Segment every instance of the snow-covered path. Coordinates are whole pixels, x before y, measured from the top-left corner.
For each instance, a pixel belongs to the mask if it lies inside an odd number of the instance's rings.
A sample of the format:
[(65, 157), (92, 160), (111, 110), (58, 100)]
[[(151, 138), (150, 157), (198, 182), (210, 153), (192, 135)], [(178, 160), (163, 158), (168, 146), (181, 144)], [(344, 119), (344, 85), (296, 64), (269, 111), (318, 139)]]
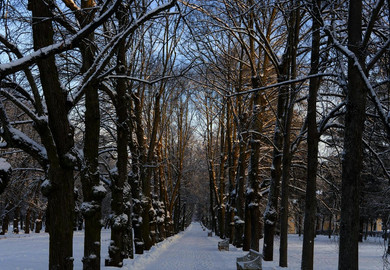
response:
[(232, 270), (236, 269), (236, 257), (243, 256), (244, 252), (230, 245), (230, 252), (218, 251), (217, 246), (218, 238), (214, 237), (207, 237), (207, 232), (203, 231), (199, 223), (193, 223), (185, 232), (175, 237), (168, 243), (163, 244), (155, 250), (145, 254), (144, 256), (136, 259), (129, 269), (146, 270), (174, 270), (178, 269), (195, 270), (203, 270), (207, 269), (222, 270)]
[[(142, 255), (136, 255), (133, 260), (128, 259), (124, 260), (124, 266), (121, 270), (227, 270), (236, 270), (236, 258), (242, 256), (247, 253), (230, 245), (230, 251), (218, 251), (217, 244), (220, 239), (219, 237), (207, 237), (207, 230), (203, 231), (199, 223), (193, 223), (187, 230), (167, 239), (153, 247)], [(48, 254), (49, 238), (47, 233), (36, 234), (32, 233), (28, 235), (22, 233), (17, 235), (13, 234), (11, 229), (11, 233), (0, 235), (0, 270), (41, 270), (48, 269)], [(390, 269), (389, 264), (384, 266), (382, 257), (386, 249), (382, 237), (370, 238), (359, 245), (359, 270), (379, 270)], [(338, 242), (336, 236), (330, 239), (326, 236), (318, 235), (315, 240), (315, 257), (314, 270), (332, 270), (337, 269), (338, 255)], [(300, 269), (302, 246), (302, 238), (297, 235), (289, 235), (288, 241), (288, 268), (278, 268), (279, 252), (279, 238), (275, 237), (274, 262), (263, 262), (263, 269), (294, 270)], [(84, 232), (79, 231), (74, 233), (73, 246), (74, 270), (82, 270), (82, 261)], [(102, 230), (101, 269), (118, 270), (118, 268), (104, 266), (104, 260), (108, 255), (108, 247), (110, 240), (110, 230)], [(263, 243), (261, 239), (260, 248)]]

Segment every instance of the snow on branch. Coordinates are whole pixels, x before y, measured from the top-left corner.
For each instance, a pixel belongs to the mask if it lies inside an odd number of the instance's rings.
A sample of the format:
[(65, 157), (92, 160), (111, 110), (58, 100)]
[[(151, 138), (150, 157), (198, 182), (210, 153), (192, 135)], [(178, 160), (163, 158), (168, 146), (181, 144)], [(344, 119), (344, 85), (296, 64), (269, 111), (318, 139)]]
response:
[(10, 123), (6, 114), (6, 112), (2, 102), (0, 100), (0, 121), (2, 125), (0, 132), (1, 137), (6, 141), (9, 147), (19, 148), (29, 154), (34, 158), (40, 163), (42, 167), (46, 167), (48, 160), (46, 149), (41, 145), (29, 137), (24, 133), (19, 130), (14, 128)]
[(18, 84), (14, 82), (9, 82), (4, 80), (0, 82), (0, 87), (3, 88), (16, 91), (19, 94), (18, 97), (25, 99), (29, 101), (33, 104), (34, 104), (34, 101), (30, 95), (28, 92), (26, 92), (28, 91)]
[[(36, 108), (38, 113), (38, 114), (42, 115), (44, 114), (44, 110), (42, 105), (42, 101), (40, 96), (39, 91), (34, 78), (31, 71), (27, 66), (25, 69), (24, 67), (24, 72), (28, 82), (29, 82), (35, 101), (32, 98), (28, 92), (23, 89), (23, 88), (16, 84), (11, 82), (7, 83), (2, 81), (0, 83), (1, 85), (5, 85), (5, 87), (9, 87), (14, 88), (19, 92), (26, 98), (32, 102)], [(23, 57), (22, 53), (19, 49), (15, 44), (10, 42), (7, 38), (0, 34), (0, 42), (2, 42), (10, 51), (16, 55), (19, 59)]]
[(170, 79), (179, 77), (180, 76), (173, 75), (169, 76), (165, 76), (154, 80), (147, 80), (135, 77), (133, 77), (125, 75), (110, 75), (105, 78), (110, 79), (126, 79), (132, 81), (134, 81), (150, 85), (152, 85), (161, 81)]
[(107, 21), (110, 16), (114, 13), (117, 7), (121, 2), (120, 0), (116, 0), (111, 7), (99, 17), (83, 28), (76, 34), (68, 39), (39, 49), (35, 51), (29, 55), (25, 56), (5, 64), (0, 64), (0, 79), (10, 74), (12, 74), (25, 68), (31, 65), (37, 61), (37, 60), (45, 58), (51, 55), (60, 53), (71, 49), (77, 46), (80, 41), (81, 41), (91, 33), (98, 27), (102, 24)]
[(24, 104), (17, 98), (7, 91), (0, 89), (0, 94), (2, 95), (9, 100), (20, 109), (25, 113), (35, 122), (39, 122), (40, 118)]
[[(339, 43), (334, 37), (329, 27), (325, 27), (324, 30), (329, 37), (335, 48), (347, 57), (353, 60), (354, 64), (357, 68), (368, 90), (368, 93), (372, 100), (379, 114), (380, 118), (384, 125), (387, 133), (387, 137), (390, 138), (390, 117), (386, 113), (380, 101), (375, 92), (374, 88), (370, 82), (360, 62), (354, 53), (344, 46)], [(390, 44), (390, 38), (380, 51), (373, 57), (379, 59), (380, 56), (377, 55), (382, 52), (384, 48), (387, 48)], [(372, 59), (370, 62), (374, 61)]]

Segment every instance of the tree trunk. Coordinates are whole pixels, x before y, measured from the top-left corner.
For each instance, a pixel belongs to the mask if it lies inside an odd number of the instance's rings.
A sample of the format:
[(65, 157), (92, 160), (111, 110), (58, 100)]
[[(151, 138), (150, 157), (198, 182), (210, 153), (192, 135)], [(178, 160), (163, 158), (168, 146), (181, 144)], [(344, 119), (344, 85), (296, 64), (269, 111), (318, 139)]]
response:
[[(49, 177), (48, 204), (48, 211), (50, 222), (49, 232), (50, 236), (49, 251), (49, 270), (61, 269), (66, 270), (73, 269), (72, 245), (73, 241), (74, 194), (73, 164), (70, 164), (66, 156), (74, 145), (73, 138), (73, 131), (68, 120), (67, 99), (64, 90), (61, 86), (54, 56), (48, 56), (47, 58), (37, 61), (43, 93), (46, 101), (48, 113), (48, 121), (53, 141), (42, 141), (46, 148), (49, 160), (48, 179)], [(53, 44), (53, 39), (54, 33), (51, 20), (46, 19), (51, 17), (49, 6), (54, 5), (52, 0), (46, 1), (39, 0), (35, 1), (30, 1), (33, 19), (33, 31), (34, 49), (37, 50), (43, 47)]]
[(210, 170), (210, 163), (212, 162), (209, 162), (209, 198), (211, 221), (211, 231), (216, 231), (216, 223), (214, 207), (214, 192), (215, 192), (213, 180), (213, 173), (211, 168)]
[(281, 167), (282, 161), (283, 135), (283, 116), (285, 115), (285, 111), (287, 99), (287, 88), (283, 86), (279, 88), (277, 108), (277, 116), (273, 140), (274, 145), (271, 172), (270, 192), (269, 190), (267, 207), (264, 214), (264, 233), (263, 256), (264, 261), (273, 261), (274, 237), (277, 219), (278, 219), (278, 202), (280, 190), (280, 182), (282, 171)]
[[(236, 170), (235, 177), (235, 184), (233, 197), (232, 201), (233, 209), (233, 232), (234, 230), (233, 244), (237, 247), (243, 247), (244, 220), (245, 202), (244, 198), (245, 176), (245, 168), (247, 159), (246, 148), (247, 134), (245, 131), (247, 130), (248, 116), (243, 110), (242, 105), (243, 102), (241, 97), (238, 95), (236, 104), (237, 106), (237, 116), (235, 122), (237, 129), (238, 144), (236, 145), (237, 165), (235, 166)], [(240, 68), (238, 85), (236, 88), (236, 92), (238, 93), (242, 91), (243, 77), (243, 64), (239, 62), (239, 70)], [(241, 58), (244, 52), (242, 48), (241, 53)]]
[[(387, 244), (387, 254), (390, 254), (390, 242), (388, 239)], [(387, 234), (387, 229), (386, 231), (386, 236)]]
[(364, 240), (366, 241), (368, 237), (368, 233), (369, 227), (368, 229), (369, 225), (369, 221), (367, 218), (366, 221), (364, 224), (365, 225), (364, 228)]
[[(291, 125), (294, 111), (295, 97), (297, 92), (293, 83), (288, 89), (286, 106), (285, 110), (283, 132), (283, 149), (282, 168), (281, 201), (280, 213), (281, 211), (280, 224), (281, 231), (280, 234), (280, 249), (279, 266), (283, 267), (287, 267), (288, 249), (288, 229), (289, 207), (289, 194), (290, 170), (292, 158), (290, 137), (291, 133)], [(296, 76), (296, 67), (297, 45), (299, 41), (300, 19), (300, 14), (299, 1), (292, 0), (290, 2), (291, 8), (289, 22), (290, 27), (289, 30), (286, 60), (287, 65), (284, 67), (288, 71), (283, 73), (286, 79), (295, 78)]]
[[(359, 227), (359, 206), (361, 174), (363, 163), (362, 136), (364, 128), (366, 101), (367, 90), (356, 65), (354, 59), (348, 58), (348, 86), (346, 110), (345, 120), (344, 149), (342, 161), (342, 183), (340, 229), (339, 263), (338, 268), (342, 270), (346, 269), (353, 270), (358, 270), (358, 249)], [(356, 1), (349, 1), (348, 34), (348, 48), (358, 57), (360, 64), (364, 65), (364, 55), (361, 50), (362, 22), (362, 0)]]
[[(133, 152), (132, 159), (132, 172), (129, 179), (130, 181), (132, 196), (133, 207), (132, 220), (132, 225), (134, 233), (134, 248), (135, 254), (143, 254), (144, 250), (144, 244), (142, 236), (142, 220), (141, 215), (142, 211), (140, 186), (139, 181), (139, 167), (138, 160), (133, 153), (137, 153), (135, 150), (130, 152)], [(130, 146), (131, 150), (135, 148)]]
[[(83, 168), (81, 177), (83, 194), (83, 202), (81, 209), (85, 222), (84, 255), (82, 260), (84, 270), (96, 270), (100, 269), (101, 224), (101, 202), (105, 195), (105, 190), (100, 184), (100, 180), (98, 164), (99, 135), (100, 127), (100, 121), (99, 98), (97, 86), (90, 83), (86, 88), (85, 101), (85, 136), (84, 149), (85, 165)], [(83, 58), (83, 72), (86, 72), (93, 63), (94, 57), (94, 49), (90, 42), (95, 38), (91, 34), (88, 41), (80, 47)]]
[(142, 214), (142, 222), (141, 227), (144, 249), (149, 250), (152, 245), (152, 240), (150, 236), (150, 220), (149, 211), (151, 208), (151, 199), (150, 197), (151, 193), (150, 180), (151, 179), (147, 178), (147, 174), (145, 166), (147, 165), (146, 146), (142, 121), (142, 106), (140, 97), (138, 93), (134, 95), (135, 111), (136, 114), (135, 117), (137, 125), (136, 134), (138, 145), (139, 152), (140, 180), (140, 186), (142, 191), (141, 196)]
[(31, 209), (29, 206), (26, 211), (25, 221), (25, 225), (24, 230), (25, 234), (29, 234), (30, 233), (30, 229), (31, 223), (30, 225), (31, 219)]
[[(281, 200), (280, 235), (280, 251), (279, 266), (283, 267), (287, 267), (287, 263), (288, 239), (288, 228), (289, 206), (289, 182), (291, 162), (292, 157), (290, 150), (290, 141), (292, 110), (286, 115), (286, 122), (284, 138), (283, 153), (283, 158), (282, 162), (283, 164), (282, 177), (281, 196)], [(293, 106), (292, 104), (289, 106)]]
[(1, 235), (3, 235), (7, 233), (8, 232), (9, 222), (10, 222), (9, 219), (9, 212), (11, 208), (12, 210), (12, 207), (10, 203), (8, 203), (6, 208), (5, 211), (2, 222), (2, 228)]
[(236, 203), (235, 202), (235, 184), (236, 186), (235, 179), (238, 156), (238, 147), (234, 144), (233, 137), (234, 131), (234, 127), (231, 114), (231, 103), (229, 102), (227, 106), (227, 129), (226, 133), (227, 145), (227, 154), (228, 160), (227, 158), (228, 168), (227, 166), (228, 174), (228, 204), (226, 222), (225, 229), (230, 243), (234, 243), (234, 220)]
[(182, 220), (181, 231), (184, 231), (185, 230), (186, 216), (186, 205), (184, 202), (183, 209), (183, 218)]
[(244, 141), (240, 141), (239, 159), (238, 162), (236, 178), (236, 214), (234, 219), (235, 225), (234, 223), (235, 229), (235, 235), (234, 239), (235, 239), (234, 245), (237, 247), (243, 247), (243, 238), (244, 228), (245, 220), (244, 222), (245, 204), (244, 194), (245, 188), (245, 174), (246, 152), (245, 154), (246, 149)]
[[(308, 147), (307, 162), (307, 178), (305, 204), (304, 233), (301, 268), (303, 270), (313, 270), (314, 252), (315, 221), (317, 205), (316, 194), (316, 184), (318, 155), (318, 149), (319, 135), (317, 129), (317, 124), (316, 120), (317, 114), (317, 94), (320, 84), (319, 78), (312, 78), (310, 80), (308, 101), (307, 124), (308, 128), (307, 143)], [(320, 0), (312, 0), (312, 7), (311, 7), (313, 16), (312, 35), (311, 69), (311, 74), (315, 74), (319, 72), (320, 50), (320, 25), (317, 18), (321, 15), (319, 14)]]
[(13, 233), (18, 234), (19, 232), (19, 223), (20, 211), (20, 207), (18, 206), (14, 208), (16, 209), (14, 211), (13, 228)]
[[(250, 154), (250, 158), (248, 168), (248, 175), (246, 196), (245, 205), (245, 222), (244, 243), (243, 250), (253, 249), (259, 252), (259, 242), (262, 232), (262, 221), (260, 217), (260, 202), (261, 196), (259, 188), (260, 182), (259, 160), (260, 159), (261, 134), (263, 127), (263, 116), (265, 104), (265, 100), (262, 92), (256, 92), (253, 99), (252, 112), (249, 134)], [(249, 43), (249, 58), (251, 65), (251, 77), (252, 75), (251, 85), (253, 89), (259, 88), (262, 84), (261, 79), (258, 73), (256, 51), (254, 38), (255, 34), (254, 30), (255, 18), (254, 9), (250, 9), (248, 25)], [(248, 2), (250, 6), (256, 5), (253, 0), (249, 0)]]
[[(246, 211), (245, 218), (245, 224), (244, 245), (243, 250), (249, 250), (249, 248), (254, 250), (259, 251), (259, 239), (261, 238), (262, 228), (262, 222), (260, 216), (260, 201), (261, 197), (259, 188), (260, 180), (259, 162), (260, 158), (260, 152), (261, 140), (260, 133), (262, 132), (263, 124), (263, 113), (265, 102), (265, 100), (261, 93), (256, 93), (254, 98), (253, 107), (253, 111), (251, 127), (252, 133), (250, 136), (250, 144), (251, 148), (250, 155), (250, 161), (248, 172), (248, 189), (246, 193), (246, 203), (245, 207)], [(261, 86), (259, 77), (252, 77), (252, 87), (255, 89)]]
[[(109, 248), (109, 259), (106, 259), (105, 266), (112, 266), (121, 267), (123, 264), (123, 259), (132, 256), (132, 241), (131, 218), (131, 211), (129, 206), (127, 206), (131, 199), (131, 188), (128, 182), (128, 171), (127, 167), (128, 155), (128, 150), (127, 150), (129, 134), (128, 125), (128, 103), (126, 99), (127, 84), (125, 79), (118, 79), (116, 86), (116, 98), (114, 101), (117, 117), (116, 130), (117, 128), (117, 161), (116, 165), (117, 169), (112, 186), (113, 192), (112, 200), (113, 220), (113, 225), (111, 231), (111, 240)], [(126, 50), (125, 41), (122, 41), (118, 48), (116, 73), (120, 75), (126, 75)], [(122, 28), (126, 22), (123, 7), (122, 5), (116, 15)]]
[[(273, 141), (274, 146), (273, 153), (271, 171), (271, 180), (267, 206), (264, 215), (264, 234), (263, 255), (264, 261), (273, 261), (274, 237), (278, 215), (278, 204), (280, 189), (280, 182), (282, 175), (282, 164), (284, 137), (286, 122), (286, 118), (288, 107), (289, 85), (279, 87), (276, 117)], [(278, 82), (282, 82), (288, 80), (290, 76), (290, 68), (292, 55), (296, 49), (296, 45), (294, 39), (296, 30), (293, 25), (293, 17), (290, 13), (290, 26), (288, 34), (286, 47), (287, 49), (282, 62), (277, 68), (279, 73), (278, 78)]]
[[(133, 219), (136, 223), (133, 223), (135, 234), (134, 232), (135, 248), (136, 254), (142, 254), (145, 249), (145, 243), (147, 240), (150, 246), (150, 234), (149, 215), (146, 215), (146, 219), (144, 219), (145, 208), (149, 202), (144, 193), (143, 187), (147, 185), (145, 178), (144, 166), (146, 162), (146, 158), (145, 141), (142, 120), (142, 107), (140, 93), (137, 92), (132, 94), (132, 99), (134, 103), (134, 116), (135, 130), (137, 141), (137, 145), (133, 147), (136, 150), (132, 153), (135, 153), (134, 158), (136, 162), (133, 162), (133, 173), (135, 178), (132, 185), (132, 192), (134, 200), (134, 215)], [(147, 225), (143, 224), (147, 221)]]
[[(42, 223), (43, 225), (42, 217), (42, 213), (39, 213), (38, 218), (34, 220), (35, 226), (35, 233), (40, 233), (40, 232), (42, 229)], [(47, 227), (48, 229), (48, 226)]]
[(168, 218), (168, 206), (167, 189), (165, 180), (164, 169), (163, 159), (162, 152), (162, 145), (160, 141), (157, 150), (158, 161), (159, 167), (158, 165), (159, 185), (159, 192), (160, 210), (158, 222), (159, 238), (160, 241), (164, 240), (167, 236), (167, 227), (166, 223)]
[[(359, 209), (360, 187), (361, 181), (360, 174), (362, 170), (363, 162), (362, 137), (364, 127), (367, 90), (356, 65), (354, 59), (348, 58), (348, 86), (345, 121), (344, 148), (342, 163), (342, 179), (340, 229), (339, 263), (338, 268), (342, 270), (346, 269), (353, 270), (358, 270), (358, 249), (359, 227)], [(362, 22), (362, 0), (349, 1), (348, 34), (348, 47), (355, 55), (359, 60), (360, 64), (364, 67), (364, 54), (361, 50)]]
[(69, 169), (57, 168), (51, 167), (49, 175), (50, 179), (56, 179), (57, 184), (55, 192), (51, 192), (48, 198), (48, 209), (50, 222), (49, 231), (50, 236), (49, 251), (49, 269), (53, 270), (62, 269), (73, 269), (72, 243), (73, 237), (73, 215), (74, 211), (73, 190), (73, 171)]
[(222, 239), (224, 239), (226, 234), (225, 229), (225, 222), (226, 206), (224, 202), (225, 188), (225, 165), (227, 157), (226, 154), (226, 148), (227, 138), (225, 138), (225, 129), (224, 120), (226, 107), (229, 106), (225, 104), (223, 110), (224, 113), (222, 113), (220, 123), (220, 154), (219, 177), (219, 215), (218, 213), (219, 221), (218, 220), (219, 228), (219, 234)]
[(20, 225), (20, 230), (24, 230), (23, 229), (25, 218), (24, 216), (21, 212), (19, 217)]
[[(141, 179), (142, 185), (143, 193), (145, 201), (145, 208), (143, 212), (143, 219), (149, 224), (143, 223), (143, 237), (145, 240), (145, 249), (148, 250), (156, 243), (156, 223), (155, 210), (153, 209), (152, 198), (153, 197), (151, 187), (150, 185), (152, 176), (152, 169), (148, 166), (142, 170), (146, 172), (143, 175), (141, 172), (142, 181)], [(154, 156), (155, 158), (155, 148), (157, 140), (157, 134), (160, 122), (161, 114), (160, 110), (160, 105), (161, 95), (164, 89), (163, 84), (160, 87), (159, 92), (155, 94), (155, 98), (153, 116), (152, 131), (150, 135), (150, 139), (146, 161), (145, 165), (150, 165), (155, 163)], [(146, 235), (149, 234), (149, 237)]]

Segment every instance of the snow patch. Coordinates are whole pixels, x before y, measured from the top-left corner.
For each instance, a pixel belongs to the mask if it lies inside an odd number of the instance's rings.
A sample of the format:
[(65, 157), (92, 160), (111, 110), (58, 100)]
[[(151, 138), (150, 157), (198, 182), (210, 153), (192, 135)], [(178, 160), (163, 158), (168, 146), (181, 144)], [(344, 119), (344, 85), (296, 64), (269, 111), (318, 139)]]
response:
[(11, 170), (11, 166), (4, 158), (0, 158), (0, 171), (2, 171), (8, 174)]

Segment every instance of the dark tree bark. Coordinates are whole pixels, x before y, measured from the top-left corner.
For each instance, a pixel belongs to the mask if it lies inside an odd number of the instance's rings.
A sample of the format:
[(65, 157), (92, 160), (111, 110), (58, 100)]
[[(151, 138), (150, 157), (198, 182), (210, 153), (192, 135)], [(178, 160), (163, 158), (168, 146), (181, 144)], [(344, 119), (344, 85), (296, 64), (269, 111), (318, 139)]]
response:
[(168, 200), (167, 189), (165, 180), (164, 169), (163, 159), (162, 152), (162, 143), (160, 142), (157, 148), (158, 164), (159, 164), (158, 169), (158, 174), (159, 182), (158, 180), (159, 190), (159, 197), (160, 209), (159, 207), (160, 212), (159, 212), (157, 224), (159, 233), (159, 241), (163, 241), (167, 236), (167, 226), (168, 212)]
[[(38, 217), (34, 220), (35, 226), (35, 231), (33, 232), (37, 233), (40, 233), (41, 229), (42, 231), (43, 222), (42, 218), (42, 214), (41, 211), (38, 215)], [(48, 228), (49, 228), (47, 221), (45, 225), (45, 229)]]
[(29, 234), (30, 233), (31, 219), (31, 209), (29, 206), (26, 211), (25, 222), (24, 232), (25, 234)]
[(13, 207), (11, 203), (8, 203), (6, 207), (4, 215), (2, 221), (2, 230), (0, 234), (3, 235), (7, 233), (8, 232), (9, 224), (10, 220), (9, 213), (12, 208)]
[[(284, 145), (285, 130), (287, 121), (289, 94), (289, 90), (290, 86), (286, 85), (279, 88), (275, 126), (273, 141), (274, 146), (273, 153), (271, 171), (271, 180), (267, 206), (264, 215), (264, 232), (263, 257), (265, 261), (273, 261), (274, 240), (274, 236), (279, 213), (278, 204), (280, 189), (280, 183), (282, 176), (282, 161)], [(289, 20), (290, 22), (287, 40), (286, 51), (282, 58), (281, 64), (275, 67), (278, 72), (278, 82), (282, 82), (288, 80), (290, 76), (290, 69), (292, 58), (293, 49), (297, 47), (294, 42), (294, 38), (297, 39), (295, 32), (296, 30), (293, 25), (293, 14), (290, 10)], [(282, 237), (282, 250), (286, 250), (287, 246), (287, 242), (283, 243), (286, 237)]]
[(225, 103), (223, 110), (220, 121), (220, 153), (219, 176), (219, 196), (218, 219), (219, 231), (219, 235), (223, 240), (225, 237), (225, 224), (226, 206), (224, 202), (225, 188), (225, 165), (227, 157), (226, 152), (226, 144), (227, 138), (225, 138), (225, 125), (224, 123), (225, 113), (227, 105)]
[(217, 236), (219, 234), (217, 224), (217, 218), (218, 210), (216, 214), (215, 208), (216, 210), (220, 204), (219, 197), (218, 189), (217, 185), (216, 178), (214, 155), (214, 133), (212, 120), (211, 99), (210, 95), (207, 93), (205, 97), (205, 104), (204, 104), (206, 112), (206, 144), (207, 142), (206, 149), (206, 156), (208, 168), (209, 182), (209, 196), (211, 227), (211, 231), (216, 233)]
[[(115, 107), (117, 118), (116, 126), (117, 134), (117, 161), (116, 165), (117, 169), (117, 173), (113, 176), (112, 190), (113, 190), (112, 206), (113, 214), (113, 225), (111, 231), (111, 240), (109, 248), (109, 257), (105, 262), (105, 266), (111, 266), (122, 267), (124, 258), (133, 257), (133, 248), (132, 244), (133, 240), (132, 229), (131, 209), (129, 205), (132, 199), (131, 192), (131, 187), (128, 182), (128, 141), (130, 137), (129, 126), (129, 119), (128, 115), (129, 103), (127, 97), (127, 83), (125, 79), (118, 79), (116, 83), (116, 94), (113, 101)], [(127, 68), (126, 55), (126, 42), (122, 41), (118, 46), (116, 72), (119, 75), (126, 75)], [(120, 28), (124, 27), (128, 21), (126, 13), (126, 8), (123, 4), (116, 13)]]
[[(100, 122), (99, 97), (97, 85), (90, 83), (85, 88), (85, 129), (84, 152), (84, 158), (81, 176), (83, 195), (84, 200), (81, 209), (85, 222), (84, 255), (82, 260), (84, 270), (96, 270), (100, 269), (101, 226), (101, 202), (105, 195), (103, 186), (100, 186), (100, 180), (98, 158)], [(86, 73), (92, 65), (94, 61), (95, 48), (93, 42), (95, 36), (91, 33), (86, 41), (83, 42), (80, 47), (83, 60), (82, 72)], [(80, 23), (85, 26), (92, 18), (87, 19), (83, 18)], [(90, 8), (90, 6), (83, 6), (88, 4), (83, 3), (82, 8)]]
[[(319, 133), (318, 135), (316, 118), (317, 114), (317, 95), (320, 84), (320, 80), (318, 77), (310, 79), (308, 102), (307, 123), (308, 134), (307, 137), (308, 152), (307, 157), (307, 179), (306, 188), (305, 207), (304, 230), (304, 234), (302, 252), (301, 270), (313, 270), (314, 251), (315, 221), (317, 205), (316, 194), (316, 181), (317, 173), (318, 153)], [(311, 6), (313, 16), (312, 33), (311, 71), (311, 74), (315, 74), (319, 72), (320, 50), (320, 25), (317, 18), (320, 16), (319, 9), (320, 1), (316, 0), (313, 0)]]
[(243, 247), (243, 238), (244, 228), (245, 220), (244, 222), (245, 204), (245, 200), (244, 196), (245, 188), (245, 164), (247, 159), (246, 148), (246, 135), (245, 138), (241, 138), (239, 144), (239, 155), (237, 167), (236, 180), (236, 197), (235, 202), (236, 210), (236, 214), (234, 218), (234, 223), (235, 231), (234, 242), (233, 244), (237, 247)]
[(129, 147), (132, 154), (132, 170), (129, 179), (131, 188), (133, 208), (132, 219), (132, 223), (134, 234), (134, 250), (135, 254), (143, 254), (144, 250), (144, 246), (141, 227), (142, 223), (141, 215), (142, 211), (141, 199), (141, 195), (139, 179), (139, 162), (137, 152), (137, 148), (135, 144), (132, 140), (129, 140)]
[[(262, 221), (260, 217), (260, 202), (261, 196), (259, 188), (260, 182), (259, 160), (260, 160), (261, 133), (263, 128), (263, 116), (265, 104), (265, 100), (262, 92), (255, 92), (253, 99), (252, 111), (249, 135), (250, 155), (248, 170), (247, 188), (245, 202), (245, 224), (243, 250), (253, 249), (259, 252), (259, 241), (262, 231)], [(253, 89), (259, 88), (262, 84), (261, 79), (258, 73), (258, 65), (256, 57), (256, 52), (254, 36), (255, 36), (254, 28), (255, 22), (254, 23), (255, 16), (254, 11), (252, 8), (249, 13), (248, 27), (249, 41), (249, 59), (251, 67), (251, 77), (252, 75), (251, 85)], [(248, 2), (249, 6), (254, 6), (254, 1), (250, 0)]]
[[(211, 218), (211, 231), (216, 232), (218, 231), (217, 226), (217, 220), (215, 210), (215, 205), (218, 205), (218, 194), (216, 191), (216, 179), (215, 181), (216, 175), (215, 177), (214, 162), (210, 154), (212, 150), (210, 150), (212, 143), (209, 137), (208, 148), (208, 153), (207, 157), (208, 161), (209, 184), (210, 200), (210, 212)], [(209, 133), (213, 133), (210, 130)]]
[(269, 190), (267, 207), (264, 214), (264, 234), (263, 257), (265, 261), (273, 261), (274, 237), (277, 219), (278, 219), (278, 204), (280, 189), (280, 181), (282, 173), (282, 167), (281, 169), (282, 159), (283, 137), (283, 127), (285, 111), (287, 100), (287, 95), (288, 87), (282, 86), (279, 90), (277, 106), (277, 116), (273, 140), (274, 145), (271, 172), (270, 192)]
[(226, 218), (225, 231), (230, 243), (234, 243), (234, 220), (235, 212), (234, 214), (235, 206), (235, 179), (236, 169), (238, 157), (238, 148), (234, 143), (233, 139), (233, 135), (235, 131), (234, 125), (232, 119), (232, 105), (230, 99), (227, 106), (226, 125), (226, 133), (227, 155), (227, 164), (228, 186), (228, 205), (226, 209), (227, 214)]
[[(143, 166), (146, 162), (146, 152), (145, 145), (144, 130), (142, 120), (142, 107), (140, 94), (141, 93), (137, 92), (132, 94), (132, 99), (134, 103), (134, 116), (135, 130), (137, 141), (136, 148), (134, 152), (136, 157), (136, 161), (135, 165), (139, 167), (133, 169), (133, 173), (136, 173), (136, 179), (132, 185), (132, 189), (136, 189), (132, 192), (134, 200), (134, 214), (139, 218), (133, 223), (135, 232), (138, 233), (134, 235), (135, 241), (135, 249), (137, 254), (142, 254), (145, 247), (145, 241), (150, 242), (149, 224), (146, 229), (144, 223), (149, 221), (149, 215), (147, 215), (147, 219), (145, 221), (143, 213), (148, 202), (145, 198), (144, 189), (143, 179), (145, 179), (145, 172)], [(144, 240), (146, 236), (148, 240)]]
[[(142, 169), (146, 174), (141, 173), (142, 181), (141, 179), (142, 185), (143, 193), (145, 201), (145, 206), (143, 213), (143, 220), (146, 220), (143, 224), (143, 238), (147, 240), (145, 240), (145, 249), (148, 250), (156, 243), (156, 236), (157, 232), (156, 223), (156, 218), (154, 215), (155, 212), (152, 205), (152, 198), (151, 181), (153, 169), (149, 166)], [(155, 94), (155, 98), (153, 116), (152, 131), (150, 136), (150, 140), (147, 153), (145, 165), (149, 165), (155, 163), (154, 156), (155, 158), (155, 151), (157, 140), (157, 134), (161, 118), (161, 110), (160, 108), (161, 96), (164, 90), (164, 84), (161, 84), (159, 92)], [(149, 233), (149, 237), (147, 236)]]
[(291, 106), (287, 111), (285, 127), (284, 128), (284, 137), (282, 166), (283, 166), (282, 174), (281, 195), (281, 203), (280, 212), (281, 210), (280, 219), (280, 251), (279, 266), (283, 267), (287, 267), (288, 235), (288, 228), (289, 206), (289, 202), (288, 202), (290, 194), (289, 186), (290, 180), (290, 171), (292, 155), (290, 151), (290, 140), (291, 128), (292, 114), (293, 100), (289, 106)]
[[(289, 88), (287, 102), (285, 110), (283, 132), (283, 145), (282, 172), (280, 221), (280, 249), (279, 266), (283, 267), (287, 267), (288, 249), (288, 237), (289, 195), (290, 170), (292, 157), (290, 137), (291, 133), (291, 126), (294, 110), (295, 98), (297, 92), (293, 83)], [(299, 41), (300, 21), (300, 16), (299, 1), (291, 0), (291, 13), (289, 19), (289, 29), (287, 52), (286, 56), (287, 58), (287, 72), (285, 78), (289, 78), (296, 79), (296, 68), (297, 46)]]
[[(245, 224), (244, 243), (243, 250), (249, 250), (249, 248), (254, 250), (259, 251), (259, 239), (261, 238), (262, 228), (262, 222), (260, 212), (260, 201), (261, 197), (259, 188), (260, 184), (260, 173), (259, 168), (260, 152), (261, 140), (260, 133), (262, 132), (263, 124), (263, 112), (265, 104), (265, 100), (262, 93), (256, 93), (253, 104), (253, 110), (251, 129), (253, 132), (250, 136), (250, 144), (251, 148), (250, 153), (250, 161), (248, 172), (248, 184), (249, 190), (247, 190), (245, 208)], [(252, 78), (252, 86), (254, 89), (260, 87), (260, 78), (257, 76)]]
[(14, 213), (13, 226), (13, 233), (18, 234), (19, 232), (19, 228), (20, 212), (20, 206), (16, 206), (18, 207), (15, 207)]
[[(42, 141), (46, 148), (49, 161), (48, 177), (50, 181), (49, 188), (46, 193), (48, 197), (48, 211), (50, 222), (49, 232), (50, 236), (49, 251), (49, 269), (73, 269), (73, 262), (72, 249), (73, 237), (74, 195), (73, 164), (65, 157), (70, 151), (74, 144), (73, 139), (73, 131), (68, 119), (67, 98), (64, 90), (61, 86), (54, 56), (48, 56), (47, 58), (37, 61), (43, 93), (45, 97), (48, 113), (48, 118), (52, 139)], [(35, 50), (53, 44), (53, 39), (54, 33), (51, 20), (47, 19), (51, 17), (51, 13), (48, 7), (54, 4), (52, 0), (46, 1), (39, 0), (35, 1), (30, 1), (33, 19), (33, 38)]]
[[(346, 109), (345, 121), (344, 144), (344, 149), (342, 163), (342, 181), (341, 200), (340, 233), (339, 260), (338, 268), (342, 270), (346, 269), (353, 270), (358, 270), (358, 249), (359, 227), (359, 209), (360, 187), (361, 179), (360, 174), (362, 170), (363, 162), (362, 136), (364, 127), (367, 89), (353, 58), (348, 58), (348, 85)], [(362, 0), (349, 1), (348, 30), (348, 48), (357, 58), (360, 64), (364, 67), (364, 53), (361, 48), (362, 34)]]

